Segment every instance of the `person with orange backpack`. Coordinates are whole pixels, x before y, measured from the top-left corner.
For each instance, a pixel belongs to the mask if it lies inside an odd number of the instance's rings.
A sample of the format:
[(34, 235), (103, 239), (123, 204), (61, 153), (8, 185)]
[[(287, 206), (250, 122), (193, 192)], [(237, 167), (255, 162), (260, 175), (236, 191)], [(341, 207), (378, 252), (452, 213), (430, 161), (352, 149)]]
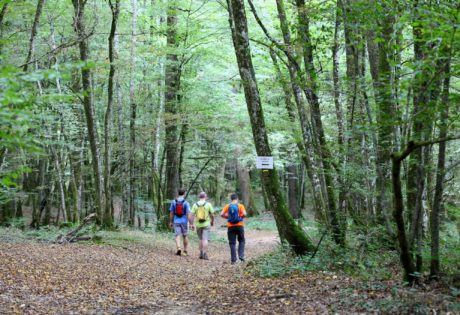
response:
[(226, 205), (223, 209), (221, 213), (222, 217), (227, 219), (228, 221), (227, 225), (228, 229), (227, 233), (229, 242), (231, 257), (231, 264), (236, 264), (237, 260), (236, 244), (236, 240), (238, 240), (238, 257), (241, 262), (245, 261), (244, 249), (245, 247), (244, 224), (243, 220), (247, 215), (244, 205), (238, 203), (238, 194), (231, 194), (231, 203)]
[(208, 242), (210, 234), (211, 228), (214, 224), (214, 220), (213, 209), (212, 205), (206, 199), (206, 192), (200, 192), (199, 196), (199, 201), (192, 206), (191, 225), (193, 230), (194, 225), (194, 221), (196, 218), (196, 229), (199, 240), (199, 246), (200, 252), (199, 259), (208, 260)]
[[(176, 249), (176, 255), (182, 256), (187, 256), (188, 236), (188, 225), (190, 213), (190, 207), (189, 203), (185, 199), (186, 189), (178, 189), (178, 197), (172, 201), (169, 209), (170, 213), (170, 228), (174, 228), (175, 233)], [(181, 245), (181, 235), (183, 239), (184, 250), (182, 252)]]

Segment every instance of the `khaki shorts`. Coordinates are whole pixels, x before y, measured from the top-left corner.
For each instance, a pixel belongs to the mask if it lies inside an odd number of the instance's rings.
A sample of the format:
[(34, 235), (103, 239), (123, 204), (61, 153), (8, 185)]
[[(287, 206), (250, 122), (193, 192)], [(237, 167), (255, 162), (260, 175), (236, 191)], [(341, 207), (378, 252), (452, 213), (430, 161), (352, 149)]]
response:
[(211, 229), (209, 225), (208, 227), (202, 228), (197, 228), (197, 233), (199, 240), (209, 240), (210, 234)]
[(177, 236), (181, 235), (185, 237), (188, 233), (188, 225), (186, 224), (174, 223), (174, 225), (175, 235)]

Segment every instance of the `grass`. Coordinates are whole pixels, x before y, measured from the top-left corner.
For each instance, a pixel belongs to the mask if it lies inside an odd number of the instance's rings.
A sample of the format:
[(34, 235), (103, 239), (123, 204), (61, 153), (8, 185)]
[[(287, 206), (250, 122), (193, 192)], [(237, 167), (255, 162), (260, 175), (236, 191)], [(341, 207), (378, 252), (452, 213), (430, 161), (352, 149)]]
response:
[[(381, 227), (370, 227), (364, 232), (358, 229), (348, 229), (347, 234), (347, 247), (343, 249), (335, 244), (329, 236), (325, 237), (315, 257), (311, 260), (311, 254), (301, 257), (295, 256), (287, 245), (282, 245), (274, 251), (258, 258), (253, 265), (253, 272), (259, 277), (278, 277), (296, 272), (319, 271), (335, 271), (368, 281), (379, 281), (402, 278), (398, 250), (389, 242), (385, 230)], [(456, 223), (452, 222), (443, 224), (443, 229), (441, 235), (441, 263), (443, 271), (449, 275), (458, 274), (458, 261), (460, 261), (460, 242), (456, 229)], [(321, 229), (312, 222), (304, 222), (304, 229), (312, 239), (316, 239), (315, 244), (322, 234)], [(429, 273), (430, 246), (430, 240), (427, 239), (423, 250), (425, 274)]]

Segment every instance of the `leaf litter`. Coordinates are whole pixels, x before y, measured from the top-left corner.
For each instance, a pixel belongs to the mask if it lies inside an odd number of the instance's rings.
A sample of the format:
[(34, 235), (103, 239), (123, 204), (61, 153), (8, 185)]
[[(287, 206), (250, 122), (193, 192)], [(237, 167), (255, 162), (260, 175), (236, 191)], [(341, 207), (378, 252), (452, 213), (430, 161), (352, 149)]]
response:
[[(81, 244), (54, 245), (39, 243), (0, 243), (0, 314), (263, 314), (284, 313), (289, 314), (374, 312), (397, 313), (427, 313), (451, 310), (452, 306), (460, 302), (453, 297), (428, 290), (411, 290), (403, 287), (396, 281), (365, 283), (347, 276), (330, 272), (314, 272), (294, 273), (278, 278), (261, 278), (252, 273), (250, 264), (229, 265), (229, 246), (223, 241), (210, 242), (209, 261), (199, 260), (196, 240), (191, 240), (192, 246), (188, 257), (174, 256), (173, 236), (166, 240), (152, 238), (151, 244), (141, 244), (133, 243), (126, 249), (114, 246), (91, 244)], [(280, 243), (274, 231), (262, 231), (248, 230), (246, 252), (251, 259), (273, 250)], [(216, 235), (225, 236), (225, 228), (218, 227)]]

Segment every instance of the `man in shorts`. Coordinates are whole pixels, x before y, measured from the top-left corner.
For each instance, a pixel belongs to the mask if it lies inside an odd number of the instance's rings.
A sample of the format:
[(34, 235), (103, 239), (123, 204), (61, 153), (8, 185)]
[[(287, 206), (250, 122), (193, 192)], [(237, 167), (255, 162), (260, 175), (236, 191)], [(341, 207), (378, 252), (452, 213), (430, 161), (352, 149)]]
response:
[(192, 230), (194, 227), (193, 223), (196, 219), (196, 226), (197, 234), (199, 239), (200, 259), (208, 260), (208, 242), (211, 228), (214, 224), (213, 208), (211, 204), (205, 200), (207, 196), (205, 192), (201, 192), (198, 197), (199, 197), (199, 201), (194, 204), (192, 208), (191, 225)]
[[(179, 189), (177, 198), (172, 201), (169, 209), (170, 213), (170, 228), (174, 228), (175, 233), (176, 249), (176, 255), (180, 255), (187, 256), (188, 236), (188, 224), (190, 212), (190, 207), (189, 203), (185, 199), (186, 189)], [(181, 235), (183, 239), (183, 250), (182, 252), (181, 245)]]

